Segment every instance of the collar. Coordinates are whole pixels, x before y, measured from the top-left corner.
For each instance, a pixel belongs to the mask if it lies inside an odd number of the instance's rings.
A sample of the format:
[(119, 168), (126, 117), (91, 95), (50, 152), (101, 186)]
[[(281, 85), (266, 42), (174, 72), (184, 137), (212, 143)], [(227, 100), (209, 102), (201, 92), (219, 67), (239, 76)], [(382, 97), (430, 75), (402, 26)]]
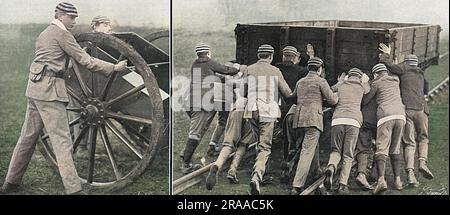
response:
[(56, 19), (55, 19), (53, 20), (52, 20), (51, 24), (53, 24), (57, 26), (63, 30), (66, 31), (68, 31), (64, 25), (60, 20)]
[(268, 59), (259, 59), (258, 62), (270, 63), (270, 60)]
[(201, 56), (203, 57), (198, 57), (196, 60), (196, 62), (206, 62), (210, 60), (210, 58), (206, 56)]
[(318, 72), (313, 71), (309, 71), (308, 75), (315, 75), (319, 76)]

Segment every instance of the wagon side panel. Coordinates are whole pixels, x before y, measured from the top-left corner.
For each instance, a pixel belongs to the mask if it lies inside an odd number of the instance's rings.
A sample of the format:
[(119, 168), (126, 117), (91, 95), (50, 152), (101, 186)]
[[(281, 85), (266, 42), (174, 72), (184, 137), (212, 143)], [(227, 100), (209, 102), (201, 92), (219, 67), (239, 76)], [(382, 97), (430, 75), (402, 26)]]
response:
[(370, 71), (372, 66), (378, 62), (378, 54), (380, 53), (378, 49), (378, 44), (382, 42), (385, 43), (389, 43), (389, 32), (386, 30), (355, 29), (348, 28), (338, 28), (336, 31), (336, 77), (342, 73), (354, 67), (356, 67), (366, 72)]

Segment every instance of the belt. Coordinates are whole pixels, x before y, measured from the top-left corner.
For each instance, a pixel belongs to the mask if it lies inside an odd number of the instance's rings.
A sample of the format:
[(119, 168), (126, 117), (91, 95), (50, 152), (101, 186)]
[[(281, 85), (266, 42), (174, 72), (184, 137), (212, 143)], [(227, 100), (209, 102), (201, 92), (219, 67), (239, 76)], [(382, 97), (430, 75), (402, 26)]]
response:
[(61, 72), (57, 73), (47, 69), (45, 69), (43, 75), (49, 77), (63, 78), (63, 74), (65, 73)]

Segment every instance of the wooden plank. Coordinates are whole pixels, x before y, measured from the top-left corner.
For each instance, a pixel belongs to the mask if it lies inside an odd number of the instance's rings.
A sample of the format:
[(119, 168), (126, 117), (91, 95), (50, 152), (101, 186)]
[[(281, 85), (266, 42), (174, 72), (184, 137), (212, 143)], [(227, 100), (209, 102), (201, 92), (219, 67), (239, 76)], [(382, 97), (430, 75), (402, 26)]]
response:
[(381, 52), (377, 49), (369, 49), (361, 47), (362, 48), (352, 47), (337, 47), (336, 49), (336, 53), (337, 55), (346, 54), (364, 55), (368, 55), (372, 56), (377, 55)]
[(398, 41), (409, 40), (413, 40), (414, 36), (414, 28), (409, 28), (405, 29), (401, 29), (395, 30), (397, 32), (395, 36), (395, 37), (397, 40)]
[(397, 23), (379, 22), (359, 21), (339, 21), (339, 26), (342, 27), (364, 28), (377, 28), (386, 29), (403, 27), (407, 27), (416, 25), (417, 24), (405, 23)]
[(336, 48), (337, 50), (342, 49), (361, 49), (374, 50), (378, 50), (379, 43), (376, 41), (364, 42), (358, 43), (360, 42), (346, 41), (338, 41), (336, 44)]
[(290, 28), (289, 37), (292, 40), (302, 39), (300, 40), (326, 40), (326, 33), (327, 29), (325, 28), (320, 28), (302, 27), (292, 27)]
[[(342, 41), (365, 42), (369, 42), (374, 40), (375, 39), (377, 41), (381, 39), (381, 33), (378, 34), (375, 30), (349, 29), (343, 29), (337, 28), (336, 31), (336, 39), (337, 43), (341, 42)], [(387, 30), (386, 33), (388, 33)]]
[(419, 27), (415, 28), (416, 30), (416, 37), (422, 37), (426, 36), (428, 32), (427, 28), (429, 27), (425, 26), (422, 26), (424, 27)]
[(329, 84), (330, 83), (334, 83), (337, 77), (335, 69), (335, 53), (336, 49), (335, 38), (335, 29), (331, 28), (329, 28), (328, 30), (327, 28), (326, 50), (325, 61), (325, 66), (327, 69), (327, 74), (326, 78)]

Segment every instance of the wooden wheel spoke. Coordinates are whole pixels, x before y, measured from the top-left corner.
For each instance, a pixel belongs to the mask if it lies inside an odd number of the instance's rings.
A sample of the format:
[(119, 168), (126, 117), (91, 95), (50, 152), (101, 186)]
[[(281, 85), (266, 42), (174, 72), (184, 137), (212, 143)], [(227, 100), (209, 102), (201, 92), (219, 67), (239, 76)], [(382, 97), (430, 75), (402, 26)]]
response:
[(130, 121), (142, 124), (150, 125), (152, 124), (152, 120), (134, 116), (118, 113), (116, 113), (108, 111), (107, 113), (107, 117), (122, 120)]
[(106, 83), (104, 87), (100, 93), (100, 95), (99, 97), (101, 101), (103, 101), (105, 100), (108, 93), (112, 85), (112, 84), (116, 78), (117, 76), (117, 72), (113, 72), (108, 78)]
[(99, 131), (100, 131), (100, 135), (102, 140), (102, 142), (105, 148), (113, 170), (115, 176), (117, 180), (120, 180), (122, 177), (122, 175), (119, 170), (113, 153), (111, 144), (108, 138), (105, 126), (103, 125), (102, 125)]
[(73, 126), (79, 123), (81, 118), (81, 116), (79, 116), (77, 117), (71, 121), (69, 122), (69, 126)]
[(73, 67), (75, 75), (81, 88), (84, 95), (84, 96), (88, 97), (92, 95), (92, 93), (91, 91), (86, 84), (82, 77), (78, 63), (76, 63), (72, 58), (71, 60)]
[(82, 110), (82, 108), (78, 107), (67, 107), (66, 110), (68, 111), (80, 113)]
[(145, 88), (145, 86), (143, 83), (142, 85), (135, 87), (130, 90), (107, 102), (105, 106), (107, 106), (107, 107), (112, 105), (138, 92)]
[(73, 143), (73, 152), (75, 152), (80, 143), (84, 138), (88, 130), (88, 127), (84, 127), (80, 132), (80, 134), (76, 138)]
[(95, 165), (95, 154), (96, 146), (97, 128), (92, 126), (90, 128), (89, 126), (88, 141), (87, 145), (89, 146), (88, 152), (89, 150), (89, 159), (88, 172), (87, 181), (88, 183), (92, 183), (93, 182), (93, 178)]
[(98, 47), (96, 47), (97, 50), (109, 58), (117, 63), (118, 61), (119, 63), (118, 59), (117, 59), (111, 55), (109, 53)]
[(145, 140), (148, 144), (150, 141), (150, 139), (131, 126), (126, 123), (122, 122), (123, 121), (118, 121), (119, 123), (132, 133), (138, 137)]
[(80, 103), (82, 103), (82, 99), (79, 97), (71, 87), (66, 85), (66, 87), (68, 94), (74, 98), (74, 99)]
[(135, 155), (141, 159), (143, 158), (143, 155), (135, 148), (131, 142), (110, 120), (105, 120), (105, 123), (107, 127), (111, 130), (113, 134), (119, 138)]

